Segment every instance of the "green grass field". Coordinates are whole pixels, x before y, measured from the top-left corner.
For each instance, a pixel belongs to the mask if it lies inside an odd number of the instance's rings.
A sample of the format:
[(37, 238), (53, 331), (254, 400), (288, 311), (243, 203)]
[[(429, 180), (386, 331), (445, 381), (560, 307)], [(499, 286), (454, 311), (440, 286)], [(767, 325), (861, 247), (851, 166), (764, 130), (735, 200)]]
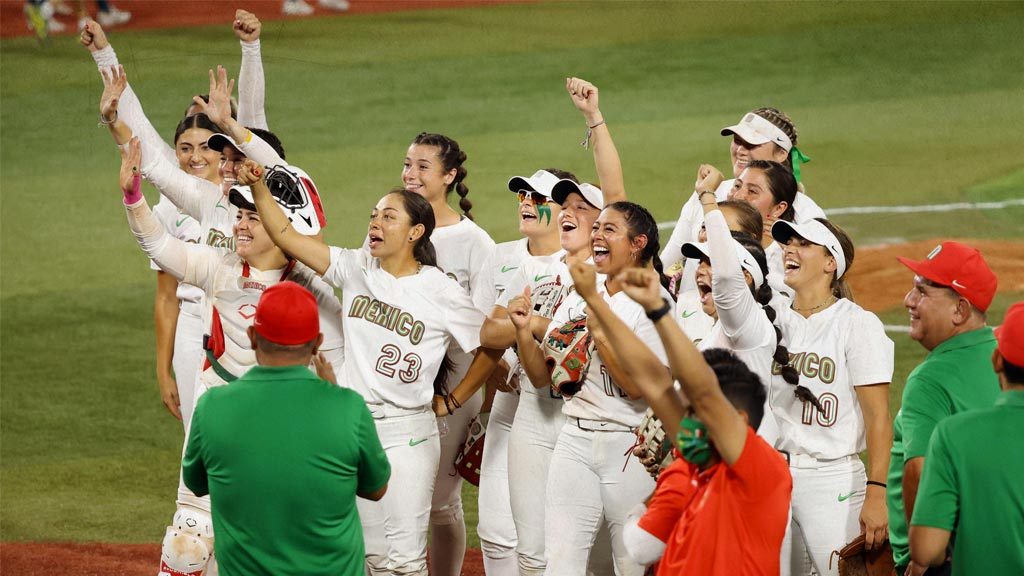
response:
[[(287, 147), (289, 159), (314, 175), (331, 220), (325, 239), (343, 247), (360, 243), (371, 205), (398, 180), (405, 148), (416, 132), (441, 131), (458, 139), (469, 153), (468, 180), (477, 219), (499, 242), (515, 237), (514, 202), (504, 188), (507, 177), (554, 165), (594, 178), (590, 154), (579, 147), (584, 124), (564, 93), (564, 77), (575, 74), (600, 86), (602, 109), (622, 155), (629, 193), (662, 220), (673, 220), (701, 161), (727, 168), (728, 145), (717, 132), (754, 107), (771, 104), (786, 111), (799, 125), (801, 147), (815, 160), (804, 170), (807, 189), (823, 207), (893, 205), (999, 200), (1024, 197), (1024, 169), (1020, 160), (1020, 109), (1024, 85), (1024, 3), (742, 3), (566, 2), (267, 23), (263, 33), (269, 123)], [(157, 542), (172, 515), (181, 431), (159, 402), (153, 371), (151, 303), (154, 279), (126, 227), (117, 185), (118, 153), (96, 121), (101, 84), (91, 58), (70, 38), (59, 38), (45, 51), (28, 38), (0, 41), (0, 187), (2, 191), (0, 305), (2, 539)], [(155, 127), (169, 136), (193, 94), (206, 91), (206, 70), (220, 63), (237, 75), (238, 45), (227, 26), (111, 34), (112, 41)], [(836, 218), (863, 245), (896, 238), (965, 237), (1024, 238), (1024, 206), (995, 211)], [(923, 351), (904, 335), (898, 334), (894, 399)], [(992, 319), (998, 321), (1009, 302), (1023, 297), (1019, 291), (999, 298)], [(467, 525), (475, 526), (475, 493), (469, 493)], [(885, 314), (886, 322), (905, 323), (905, 313), (900, 310)]]

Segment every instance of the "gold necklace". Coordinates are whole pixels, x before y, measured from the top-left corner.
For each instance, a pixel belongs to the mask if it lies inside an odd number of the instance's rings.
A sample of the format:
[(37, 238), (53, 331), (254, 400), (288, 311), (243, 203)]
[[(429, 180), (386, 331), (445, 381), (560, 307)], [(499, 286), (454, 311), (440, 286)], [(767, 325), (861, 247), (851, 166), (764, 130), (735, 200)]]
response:
[(829, 298), (825, 301), (817, 306), (806, 308), (797, 308), (791, 304), (791, 309), (798, 312), (811, 311), (817, 310), (825, 307), (837, 301), (837, 298), (833, 295), (830, 294)]

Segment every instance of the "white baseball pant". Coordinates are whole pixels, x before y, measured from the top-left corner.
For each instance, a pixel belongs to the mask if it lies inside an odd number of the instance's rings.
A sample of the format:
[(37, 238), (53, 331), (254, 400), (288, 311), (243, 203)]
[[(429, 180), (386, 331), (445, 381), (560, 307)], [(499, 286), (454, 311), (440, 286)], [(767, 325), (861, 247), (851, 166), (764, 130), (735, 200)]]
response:
[(518, 393), (499, 392), (494, 396), (485, 438), (478, 499), (479, 520), (477, 528), (483, 554), (484, 569), (487, 576), (516, 576), (519, 571), (515, 553), (517, 540), (510, 502), (508, 474), (508, 443), (518, 404)]
[[(204, 353), (202, 348), (203, 332), (203, 325), (201, 317), (182, 307), (177, 318), (172, 362), (179, 396), (183, 427), (187, 435), (190, 426), (195, 404), (195, 386), (201, 368)], [(189, 497), (196, 498), (185, 485), (179, 472), (178, 503), (182, 504)]]

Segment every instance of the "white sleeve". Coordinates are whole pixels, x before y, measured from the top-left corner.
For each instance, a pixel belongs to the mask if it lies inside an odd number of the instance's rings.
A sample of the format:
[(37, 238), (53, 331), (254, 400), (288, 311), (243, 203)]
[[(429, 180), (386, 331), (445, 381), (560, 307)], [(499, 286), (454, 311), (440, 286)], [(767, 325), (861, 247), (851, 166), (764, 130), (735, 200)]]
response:
[[(631, 310), (630, 313), (634, 314), (634, 319), (632, 319), (633, 331), (642, 342), (646, 344), (663, 365), (668, 366), (667, 354), (665, 350), (663, 342), (653, 322), (647, 318), (641, 306), (630, 300), (629, 302)], [(663, 288), (662, 295), (667, 298), (671, 308), (669, 315), (675, 317), (675, 306), (667, 292)], [(631, 319), (616, 309), (616, 313), (628, 324), (630, 324)]]
[(250, 42), (240, 41), (242, 57), (238, 81), (238, 106), (237, 121), (244, 126), (250, 128), (269, 129), (266, 118), (264, 105), (265, 97), (265, 80), (261, 54), (260, 40)]
[(164, 271), (174, 276), (177, 280), (201, 287), (205, 286), (214, 262), (219, 259), (221, 253), (212, 247), (190, 244), (173, 237), (158, 223), (144, 198), (130, 206), (125, 206), (130, 228), (146, 255)]
[(469, 259), (469, 292), (475, 306), (485, 314), (491, 310), (491, 304), (486, 302), (486, 289), (483, 285), (486, 279), (485, 267), (490, 260), (496, 246), (494, 242), (481, 228), (479, 238), (470, 248)]
[(846, 360), (851, 386), (858, 386), (891, 382), (894, 368), (894, 342), (886, 335), (882, 322), (873, 313), (860, 309), (851, 312), (853, 315), (847, 332), (848, 336), (846, 343)]
[(679, 217), (671, 236), (665, 245), (661, 253), (660, 258), (665, 269), (682, 260), (681, 248), (684, 243), (694, 241), (692, 230), (703, 218), (702, 210), (699, 200), (694, 192), (681, 208)]
[(177, 165), (160, 154), (159, 150), (146, 142), (142, 142), (142, 175), (183, 212), (200, 222), (204, 219), (203, 206), (215, 204), (223, 195), (219, 185), (184, 172)]
[(497, 266), (494, 249), (485, 261), (480, 276), (481, 276), (478, 288), (478, 295), (475, 295), (474, 300), (480, 304), (482, 310), (489, 312), (492, 310), (498, 298), (497, 289), (495, 281), (496, 271)]
[(723, 214), (719, 209), (706, 214), (705, 221), (712, 271), (712, 293), (725, 334), (737, 344), (736, 349), (750, 349), (764, 341), (766, 335), (758, 328), (767, 326), (757, 315), (763, 313), (746, 283), (744, 272), (736, 255), (734, 242)]
[[(152, 214), (164, 229), (171, 233), (174, 215), (178, 212), (171, 203), (163, 195), (160, 200), (152, 210)], [(163, 271), (152, 259), (150, 262), (150, 269), (156, 271)]]
[(248, 140), (239, 144), (240, 151), (248, 158), (252, 159), (262, 165), (267, 167), (271, 167), (279, 165), (287, 165), (286, 161), (278, 155), (276, 151), (260, 137), (250, 131), (248, 133)]
[[(129, 83), (120, 97), (118, 105), (118, 116), (131, 130), (134, 136), (138, 137), (142, 143), (150, 146), (161, 154), (171, 162), (176, 163), (176, 156), (173, 148), (164, 142), (164, 141), (145, 115), (140, 101)], [(101, 72), (120, 63), (111, 45), (105, 48), (91, 53), (98, 68)]]
[(362, 267), (363, 254), (362, 250), (356, 250), (346, 249), (334, 246), (330, 246), (330, 264), (323, 276), (324, 281), (333, 286), (343, 290), (346, 283), (352, 274), (357, 273)]
[(445, 324), (446, 330), (464, 352), (471, 352), (479, 347), (480, 331), (485, 318), (484, 314), (456, 281), (449, 279), (450, 283), (443, 291), (448, 296), (448, 300), (445, 312), (446, 319)]
[(643, 566), (649, 566), (660, 560), (667, 544), (649, 533), (638, 525), (639, 520), (646, 512), (646, 506), (640, 503), (627, 516), (623, 530), (623, 542), (631, 559)]
[(826, 218), (825, 212), (816, 202), (807, 195), (802, 192), (797, 192), (793, 205), (794, 211), (794, 222), (798, 223), (817, 218)]

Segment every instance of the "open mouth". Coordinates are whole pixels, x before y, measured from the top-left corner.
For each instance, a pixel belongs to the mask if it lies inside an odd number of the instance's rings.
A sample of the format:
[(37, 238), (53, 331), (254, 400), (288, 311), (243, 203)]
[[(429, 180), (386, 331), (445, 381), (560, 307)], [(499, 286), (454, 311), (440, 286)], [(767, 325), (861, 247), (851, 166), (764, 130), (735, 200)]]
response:
[(561, 228), (562, 232), (571, 232), (577, 229), (577, 225), (575, 223), (568, 221), (562, 221)]
[(799, 271), (801, 267), (799, 263), (794, 260), (787, 258), (784, 262), (784, 274), (788, 275)]
[(379, 246), (384, 242), (382, 236), (376, 233), (369, 233), (368, 236), (368, 243), (371, 250)]
[(709, 302), (712, 297), (712, 288), (710, 284), (706, 279), (701, 278), (697, 280), (697, 288), (699, 292), (700, 296), (700, 301), (703, 305)]
[(520, 213), (521, 221), (537, 221), (537, 217), (534, 213), (525, 210)]
[(599, 265), (607, 262), (610, 258), (610, 253), (608, 248), (603, 246), (593, 246), (593, 257), (595, 265)]
[(239, 233), (237, 236), (236, 243), (237, 246), (250, 246), (253, 239), (251, 235)]
[(194, 175), (201, 174), (205, 173), (209, 167), (209, 163), (198, 163), (190, 162), (188, 165), (188, 171)]
[(423, 187), (422, 184), (416, 183), (409, 183), (408, 181), (405, 185), (405, 189), (410, 192), (416, 193), (420, 193)]

